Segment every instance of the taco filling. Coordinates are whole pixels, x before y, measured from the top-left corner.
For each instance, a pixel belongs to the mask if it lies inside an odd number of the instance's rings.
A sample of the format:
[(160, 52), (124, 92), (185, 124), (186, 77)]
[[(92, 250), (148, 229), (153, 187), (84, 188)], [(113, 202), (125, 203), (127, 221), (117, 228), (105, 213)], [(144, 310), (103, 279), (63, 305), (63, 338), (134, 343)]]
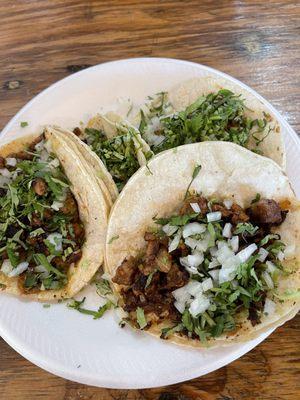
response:
[(262, 198), (258, 195), (245, 210), (231, 200), (208, 199), (200, 195), (193, 195), (186, 199), (178, 213), (169, 218), (155, 219), (158, 228), (145, 233), (146, 248), (139, 256), (126, 258), (116, 271), (112, 281), (120, 286), (121, 305), (128, 314), (128, 322), (137, 328), (146, 330), (150, 327), (167, 321), (167, 325), (161, 331), (161, 338), (166, 338), (175, 332), (181, 336), (204, 341), (237, 332), (240, 324), (247, 318), (253, 326), (260, 324), (261, 315), (271, 315), (275, 310), (274, 298), (278, 281), (282, 275), (287, 274), (282, 264), (289, 250), (281, 240), (280, 235), (273, 233), (273, 228), (277, 227), (285, 220), (287, 204), (280, 204), (271, 199)]
[(17, 277), (20, 293), (33, 293), (62, 288), (68, 283), (68, 271), (81, 259), (81, 248), (85, 239), (85, 230), (80, 218), (76, 201), (70, 189), (70, 184), (58, 160), (49, 147), (49, 142), (45, 142), (44, 137), (40, 136), (29, 145), (26, 150), (0, 158), (0, 242), (1, 272), (9, 278)]

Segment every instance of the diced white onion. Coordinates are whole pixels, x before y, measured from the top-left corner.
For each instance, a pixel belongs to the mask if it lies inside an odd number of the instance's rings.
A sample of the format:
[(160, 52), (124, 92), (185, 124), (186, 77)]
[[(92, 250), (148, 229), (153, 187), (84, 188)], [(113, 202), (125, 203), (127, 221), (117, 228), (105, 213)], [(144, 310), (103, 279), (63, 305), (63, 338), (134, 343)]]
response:
[(6, 157), (6, 165), (14, 167), (14, 165), (15, 167), (17, 163), (17, 159), (12, 157), (8, 157), (7, 159)]
[(246, 262), (250, 257), (257, 249), (257, 245), (254, 243), (252, 243), (244, 249), (240, 251), (237, 255), (242, 263)]
[(213, 281), (218, 282), (219, 278), (219, 270), (211, 270), (210, 272), (209, 270), (209, 275), (212, 277)]
[(238, 251), (239, 247), (239, 238), (238, 236), (234, 236), (227, 242), (229, 242), (232, 249), (235, 253)]
[(200, 296), (194, 299), (191, 304), (189, 308), (189, 311), (193, 317), (196, 317), (204, 312), (208, 309), (210, 305), (210, 301), (206, 296), (202, 295), (200, 295)]
[(274, 287), (274, 283), (271, 277), (268, 272), (264, 271), (262, 274), (263, 277), (268, 287), (268, 288), (273, 289)]
[(226, 282), (231, 281), (235, 278), (236, 274), (236, 267), (232, 266), (234, 267), (228, 268), (224, 268), (222, 267), (219, 272), (219, 282), (220, 284)]
[(209, 222), (213, 222), (221, 220), (222, 214), (220, 211), (215, 211), (217, 212), (213, 212), (207, 213), (206, 218), (207, 216), (207, 221)]
[(181, 238), (181, 231), (182, 230), (178, 231), (172, 240), (170, 241), (168, 249), (169, 253), (177, 249), (178, 246)]
[(208, 231), (206, 232), (205, 233), (203, 239), (199, 240), (198, 241), (196, 248), (198, 251), (202, 251), (205, 252), (208, 248), (209, 242), (210, 244), (211, 237)]
[(196, 239), (194, 239), (190, 237), (189, 237), (185, 239), (185, 244), (193, 250), (197, 247), (199, 241)]
[(182, 314), (184, 313), (185, 309), (185, 303), (183, 302), (175, 301), (174, 304), (175, 308)]
[(169, 236), (173, 235), (178, 229), (178, 227), (177, 226), (173, 226), (169, 224), (167, 224), (162, 227), (163, 232), (167, 234)]
[(190, 203), (191, 208), (192, 208), (195, 213), (200, 213), (201, 211), (201, 209), (198, 203)]
[(215, 258), (214, 257), (210, 263), (209, 262), (208, 269), (212, 269), (220, 265), (220, 262)]
[(11, 177), (11, 173), (7, 168), (4, 168), (0, 169), (0, 174), (4, 177), (10, 178)]
[(269, 316), (273, 315), (275, 313), (276, 307), (276, 303), (271, 300), (267, 298), (266, 298), (264, 307), (264, 311), (263, 312)]
[(1, 269), (2, 272), (6, 275), (7, 275), (12, 271), (13, 267), (9, 259), (5, 259), (2, 264)]
[(227, 209), (231, 209), (232, 205), (233, 205), (233, 201), (229, 199), (227, 199), (223, 201), (224, 205)]
[(212, 246), (209, 250), (210, 253), (212, 257), (215, 257), (217, 254), (218, 249), (215, 245), (213, 248)]
[(180, 260), (181, 265), (189, 267), (192, 267), (197, 268), (204, 260), (204, 256), (202, 252), (194, 252), (194, 254), (189, 255), (185, 257), (181, 257)]
[(203, 292), (205, 292), (211, 289), (212, 287), (213, 289), (213, 282), (211, 278), (208, 278), (202, 281), (202, 286)]
[(183, 238), (186, 238), (190, 236), (203, 233), (206, 231), (206, 227), (205, 224), (201, 224), (197, 222), (193, 222), (184, 226), (183, 231)]
[(229, 247), (225, 241), (224, 246), (223, 246), (219, 249), (216, 255), (217, 256), (217, 260), (222, 264), (229, 258), (230, 258), (235, 255), (234, 254), (232, 250)]
[(258, 252), (259, 256), (258, 260), (262, 262), (264, 262), (266, 259), (269, 253), (268, 251), (261, 247)]
[(284, 260), (285, 256), (284, 252), (280, 251), (277, 253), (277, 259), (281, 262)]
[(15, 277), (19, 275), (25, 271), (28, 268), (29, 264), (28, 262), (22, 262), (16, 266), (9, 274), (8, 272), (8, 277)]
[(172, 294), (175, 299), (179, 302), (184, 303), (188, 301), (191, 297), (191, 296), (187, 289), (187, 285), (186, 285), (182, 287), (173, 291)]
[(275, 265), (275, 264), (270, 261), (267, 261), (266, 263), (267, 267), (267, 271), (271, 274), (273, 274), (277, 269)]
[(203, 291), (202, 287), (202, 283), (199, 282), (194, 280), (192, 280), (185, 286), (186, 288), (186, 290), (190, 295), (195, 296), (196, 296), (202, 293)]
[(231, 233), (232, 225), (231, 223), (226, 223), (223, 229), (222, 234), (223, 236), (227, 238), (231, 238), (232, 236), (232, 231)]
[(240, 265), (240, 261), (238, 257), (234, 255), (232, 255), (225, 259), (222, 263), (222, 267), (224, 268), (228, 268), (232, 269), (233, 268), (238, 269), (236, 268)]
[(63, 207), (63, 203), (58, 201), (54, 201), (51, 206), (51, 208), (55, 210), (55, 211), (59, 211), (60, 208)]
[(55, 246), (55, 251), (61, 251), (62, 249), (62, 235), (59, 233), (55, 232), (53, 233), (52, 233), (47, 236), (47, 240), (53, 245)]

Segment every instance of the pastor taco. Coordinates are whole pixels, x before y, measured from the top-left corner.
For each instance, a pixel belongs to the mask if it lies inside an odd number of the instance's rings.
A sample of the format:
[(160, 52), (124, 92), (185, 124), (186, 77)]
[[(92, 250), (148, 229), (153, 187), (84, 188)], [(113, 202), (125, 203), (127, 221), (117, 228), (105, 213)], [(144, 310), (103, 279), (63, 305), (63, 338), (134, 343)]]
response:
[(23, 296), (37, 300), (46, 301), (71, 297), (89, 282), (103, 261), (103, 247), (109, 209), (95, 179), (94, 174), (90, 174), (85, 165), (57, 134), (46, 132), (46, 138), (42, 135), (38, 137), (32, 136), (16, 140), (1, 147), (0, 167), (0, 243), (0, 285), (4, 292)]
[(112, 210), (108, 227), (106, 243), (105, 268), (112, 278), (112, 283), (122, 308), (127, 312), (126, 321), (135, 328), (176, 343), (198, 347), (222, 345), (254, 338), (271, 328), (275, 328), (296, 314), (300, 305), (300, 231), (300, 204), (296, 199), (287, 177), (275, 162), (233, 144), (225, 142), (206, 142), (181, 146), (175, 151), (169, 150), (153, 158), (148, 165), (151, 175), (146, 167), (141, 168), (132, 178), (121, 193)]

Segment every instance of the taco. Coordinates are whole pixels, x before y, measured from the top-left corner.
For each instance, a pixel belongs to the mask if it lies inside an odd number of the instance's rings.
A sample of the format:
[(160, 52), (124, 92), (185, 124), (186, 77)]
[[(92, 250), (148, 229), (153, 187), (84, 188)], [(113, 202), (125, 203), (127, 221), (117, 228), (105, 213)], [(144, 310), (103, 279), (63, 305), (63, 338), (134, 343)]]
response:
[(1, 193), (0, 204), (0, 255), (1, 259), (0, 276), (0, 285), (4, 292), (24, 296), (36, 300), (46, 301), (72, 297), (89, 282), (103, 261), (104, 244), (109, 208), (93, 174), (89, 173), (84, 164), (57, 134), (46, 132), (46, 135), (25, 137), (4, 145), (0, 151), (0, 189)]
[(300, 204), (296, 199), (287, 177), (275, 162), (231, 143), (223, 142), (206, 142), (178, 147), (177, 151), (169, 150), (153, 158), (146, 167), (142, 167), (131, 179), (121, 193), (112, 210), (107, 232), (105, 259), (105, 271), (112, 276), (112, 283), (121, 307), (127, 312), (126, 321), (135, 328), (176, 343), (200, 347), (221, 345), (255, 338), (260, 334), (278, 326), (295, 315), (300, 307), (300, 231)]
[(210, 76), (205, 77), (190, 79), (172, 88), (167, 92), (161, 92), (148, 97), (144, 104), (136, 105), (127, 102), (126, 110), (111, 111), (104, 114), (98, 114), (89, 120), (87, 124), (83, 129), (75, 128), (74, 133), (88, 145), (84, 148), (76, 141), (81, 152), (91, 159), (98, 156), (114, 180), (120, 192), (130, 177), (154, 155), (166, 150), (177, 147), (181, 145), (206, 141), (226, 141), (236, 143), (252, 151), (272, 159), (285, 169), (285, 152), (280, 124), (270, 110), (249, 91), (234, 83), (224, 78), (214, 78)]

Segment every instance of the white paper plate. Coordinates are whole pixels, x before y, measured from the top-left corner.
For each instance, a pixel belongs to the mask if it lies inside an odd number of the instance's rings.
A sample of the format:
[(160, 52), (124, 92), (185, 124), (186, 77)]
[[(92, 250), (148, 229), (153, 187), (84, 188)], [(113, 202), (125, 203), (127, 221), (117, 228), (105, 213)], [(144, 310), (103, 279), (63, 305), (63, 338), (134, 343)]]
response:
[[(110, 388), (146, 388), (173, 384), (209, 373), (231, 362), (249, 351), (268, 336), (269, 332), (250, 342), (212, 350), (198, 350), (179, 347), (150, 337), (142, 333), (135, 333), (128, 328), (120, 329), (112, 312), (107, 314), (101, 320), (94, 320), (73, 310), (67, 309), (65, 304), (51, 305), (50, 309), (43, 308), (42, 304), (24, 301), (1, 293), (0, 298), (0, 334), (13, 348), (33, 363), (59, 376), (82, 383)], [(8, 140), (40, 130), (43, 124), (52, 123), (73, 127), (98, 111), (102, 107), (107, 110), (116, 103), (117, 98), (130, 98), (135, 101), (142, 101), (147, 95), (171, 88), (175, 84), (192, 77), (210, 75), (221, 76), (239, 84), (253, 93), (271, 109), (282, 125), (287, 151), (287, 171), (296, 192), (300, 195), (300, 186), (298, 178), (300, 174), (299, 140), (294, 131), (273, 108), (273, 107), (252, 90), (231, 77), (210, 68), (198, 64), (176, 60), (143, 58), (117, 61), (95, 66), (70, 76), (56, 83), (31, 100), (9, 123), (2, 132), (0, 144)], [(95, 308), (99, 306), (99, 297), (88, 287), (85, 292), (88, 298), (87, 306)], [(28, 128), (20, 128), (20, 121), (28, 121)]]

